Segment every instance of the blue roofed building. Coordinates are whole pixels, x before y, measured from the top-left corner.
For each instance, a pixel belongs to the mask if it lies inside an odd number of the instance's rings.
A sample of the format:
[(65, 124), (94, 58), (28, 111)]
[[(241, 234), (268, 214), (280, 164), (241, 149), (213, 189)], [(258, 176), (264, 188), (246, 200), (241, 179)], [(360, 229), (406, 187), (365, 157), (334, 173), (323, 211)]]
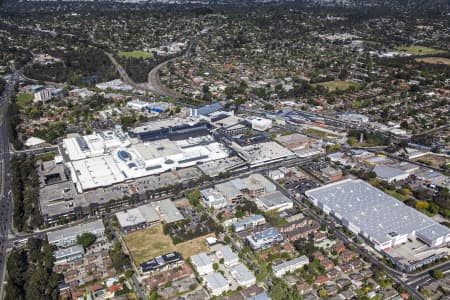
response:
[(217, 102), (213, 103), (200, 106), (193, 108), (190, 109), (190, 114), (191, 118), (193, 115), (194, 117), (199, 116), (205, 116), (217, 111), (221, 110), (223, 107), (221, 103)]
[(246, 237), (246, 241), (251, 248), (255, 251), (266, 249), (277, 243), (280, 243), (284, 241), (283, 237), (281, 235), (278, 230), (272, 227), (260, 232), (254, 233)]

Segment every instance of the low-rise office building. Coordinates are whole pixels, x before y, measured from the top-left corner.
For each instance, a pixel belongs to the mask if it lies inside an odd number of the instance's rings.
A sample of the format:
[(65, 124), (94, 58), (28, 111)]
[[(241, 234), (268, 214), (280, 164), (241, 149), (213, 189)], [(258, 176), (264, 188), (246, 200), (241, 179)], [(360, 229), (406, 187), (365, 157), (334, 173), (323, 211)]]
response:
[(205, 275), (213, 272), (213, 260), (205, 253), (199, 253), (199, 254), (191, 256), (190, 260), (192, 265), (199, 275)]
[(221, 193), (216, 190), (212, 188), (208, 188), (200, 191), (202, 198), (203, 202), (206, 206), (210, 208), (217, 209), (223, 208), (227, 206), (227, 202), (225, 198)]
[(304, 255), (288, 261), (286, 261), (280, 264), (273, 266), (272, 269), (274, 276), (279, 277), (279, 278), (289, 272), (293, 272), (298, 269), (310, 263), (308, 257), (304, 256)]
[(252, 215), (247, 217), (246, 217), (232, 224), (233, 231), (236, 232), (240, 232), (248, 229), (252, 229), (258, 226), (262, 225), (266, 223), (266, 219), (261, 215)]
[(142, 275), (147, 275), (155, 272), (159, 272), (174, 268), (178, 266), (184, 262), (182, 257), (180, 253), (176, 252), (172, 252), (154, 258), (140, 265), (140, 270)]
[(239, 257), (234, 251), (233, 253), (232, 249), (227, 245), (220, 247), (216, 252), (216, 256), (220, 259), (218, 260), (223, 259), (223, 263), (225, 267), (230, 267), (239, 263)]
[(209, 104), (208, 104), (196, 107), (190, 109), (190, 116), (193, 117), (206, 116), (217, 111), (221, 110), (223, 107), (221, 103), (217, 102)]
[(240, 263), (232, 267), (230, 273), (232, 276), (240, 286), (245, 287), (249, 287), (255, 284), (256, 283), (256, 279), (253, 273), (244, 265)]
[(274, 244), (283, 242), (284, 240), (280, 233), (279, 233), (277, 229), (276, 229), (272, 227), (267, 229), (260, 232), (255, 233), (246, 237), (246, 241), (251, 248), (255, 251), (266, 249), (270, 247)]
[(258, 208), (265, 212), (270, 211), (284, 211), (284, 210), (293, 208), (293, 202), (283, 194), (281, 192), (277, 191), (272, 193), (258, 196), (255, 199), (255, 203), (257, 204)]
[(205, 277), (206, 286), (213, 296), (218, 296), (225, 292), (230, 290), (229, 284), (227, 280), (225, 279), (221, 273), (216, 272), (211, 274), (210, 274)]
[(53, 255), (55, 258), (55, 263), (64, 263), (81, 258), (84, 254), (84, 250), (83, 246), (79, 245), (75, 245), (70, 247), (61, 249), (54, 251)]
[(222, 194), (226, 201), (228, 205), (233, 205), (241, 203), (243, 201), (244, 197), (243, 193), (231, 182), (229, 181), (227, 182), (226, 182), (215, 185), (215, 190)]

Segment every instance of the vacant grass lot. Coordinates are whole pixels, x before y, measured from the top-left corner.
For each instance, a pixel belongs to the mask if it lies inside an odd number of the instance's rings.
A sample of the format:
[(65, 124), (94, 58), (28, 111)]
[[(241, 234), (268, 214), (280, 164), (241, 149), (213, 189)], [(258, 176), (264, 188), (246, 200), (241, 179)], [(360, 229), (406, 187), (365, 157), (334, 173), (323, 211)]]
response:
[(18, 94), (16, 98), (16, 105), (20, 108), (24, 108), (29, 105), (33, 102), (34, 96), (33, 94), (24, 93), (22, 94)]
[(170, 236), (164, 234), (162, 225), (160, 223), (159, 225), (150, 227), (142, 230), (125, 235), (124, 238), (126, 244), (131, 253), (134, 262), (138, 265), (154, 257), (174, 251), (180, 252), (185, 259), (193, 255), (207, 250), (207, 246), (205, 241), (206, 237), (214, 235), (215, 234), (211, 234), (200, 237), (175, 245), (172, 242)]
[(446, 164), (450, 164), (450, 160), (447, 157), (438, 155), (428, 154), (427, 155), (421, 156), (417, 158), (414, 159), (414, 161), (426, 164), (436, 168), (440, 168), (442, 165)]
[(303, 130), (305, 133), (321, 138), (326, 138), (333, 139), (337, 138), (337, 136), (327, 132), (319, 130), (320, 129), (311, 128), (307, 128)]
[(441, 54), (446, 53), (446, 51), (427, 47), (421, 46), (402, 46), (394, 48), (397, 51), (404, 52), (413, 55), (428, 55)]
[(328, 91), (332, 92), (338, 90), (346, 90), (350, 88), (351, 87), (355, 87), (355, 88), (359, 85), (356, 83), (351, 81), (333, 80), (334, 81), (330, 81), (321, 83), (314, 84), (312, 85), (319, 86), (319, 85), (325, 87)]
[(135, 51), (130, 51), (120, 52), (119, 55), (124, 58), (141, 58), (146, 59), (151, 58), (154, 56), (150, 53), (145, 51), (137, 50), (133, 50)]
[(417, 58), (416, 61), (421, 62), (432, 64), (442, 64), (449, 65), (450, 67), (450, 60), (449, 58), (439, 57), (426, 57), (424, 58)]

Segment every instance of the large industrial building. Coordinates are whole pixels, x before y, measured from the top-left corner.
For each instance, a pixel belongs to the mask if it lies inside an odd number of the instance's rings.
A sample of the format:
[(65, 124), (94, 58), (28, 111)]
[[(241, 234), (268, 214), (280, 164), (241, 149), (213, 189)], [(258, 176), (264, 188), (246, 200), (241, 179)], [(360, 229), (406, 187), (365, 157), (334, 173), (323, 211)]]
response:
[(349, 230), (366, 238), (372, 242), (377, 250), (381, 250), (385, 253), (389, 253), (394, 248), (416, 241), (421, 242), (428, 249), (438, 248), (450, 243), (450, 230), (446, 227), (390, 196), (380, 190), (361, 180), (347, 179), (310, 190), (305, 193), (311, 202), (328, 214), (332, 214), (344, 224)]

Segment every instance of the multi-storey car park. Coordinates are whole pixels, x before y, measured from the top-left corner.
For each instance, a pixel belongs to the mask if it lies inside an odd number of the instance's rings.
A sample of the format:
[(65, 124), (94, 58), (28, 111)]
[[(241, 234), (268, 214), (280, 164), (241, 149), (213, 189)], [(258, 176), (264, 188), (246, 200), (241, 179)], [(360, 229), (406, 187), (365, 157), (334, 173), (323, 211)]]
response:
[(400, 268), (407, 271), (412, 271), (447, 255), (449, 250), (445, 248), (450, 242), (450, 230), (414, 209), (406, 205), (367, 183), (361, 180), (347, 179), (311, 190), (305, 193), (309, 200), (326, 213), (334, 216), (341, 221), (343, 225), (351, 231), (362, 236), (371, 242), (375, 248), (388, 258)]

